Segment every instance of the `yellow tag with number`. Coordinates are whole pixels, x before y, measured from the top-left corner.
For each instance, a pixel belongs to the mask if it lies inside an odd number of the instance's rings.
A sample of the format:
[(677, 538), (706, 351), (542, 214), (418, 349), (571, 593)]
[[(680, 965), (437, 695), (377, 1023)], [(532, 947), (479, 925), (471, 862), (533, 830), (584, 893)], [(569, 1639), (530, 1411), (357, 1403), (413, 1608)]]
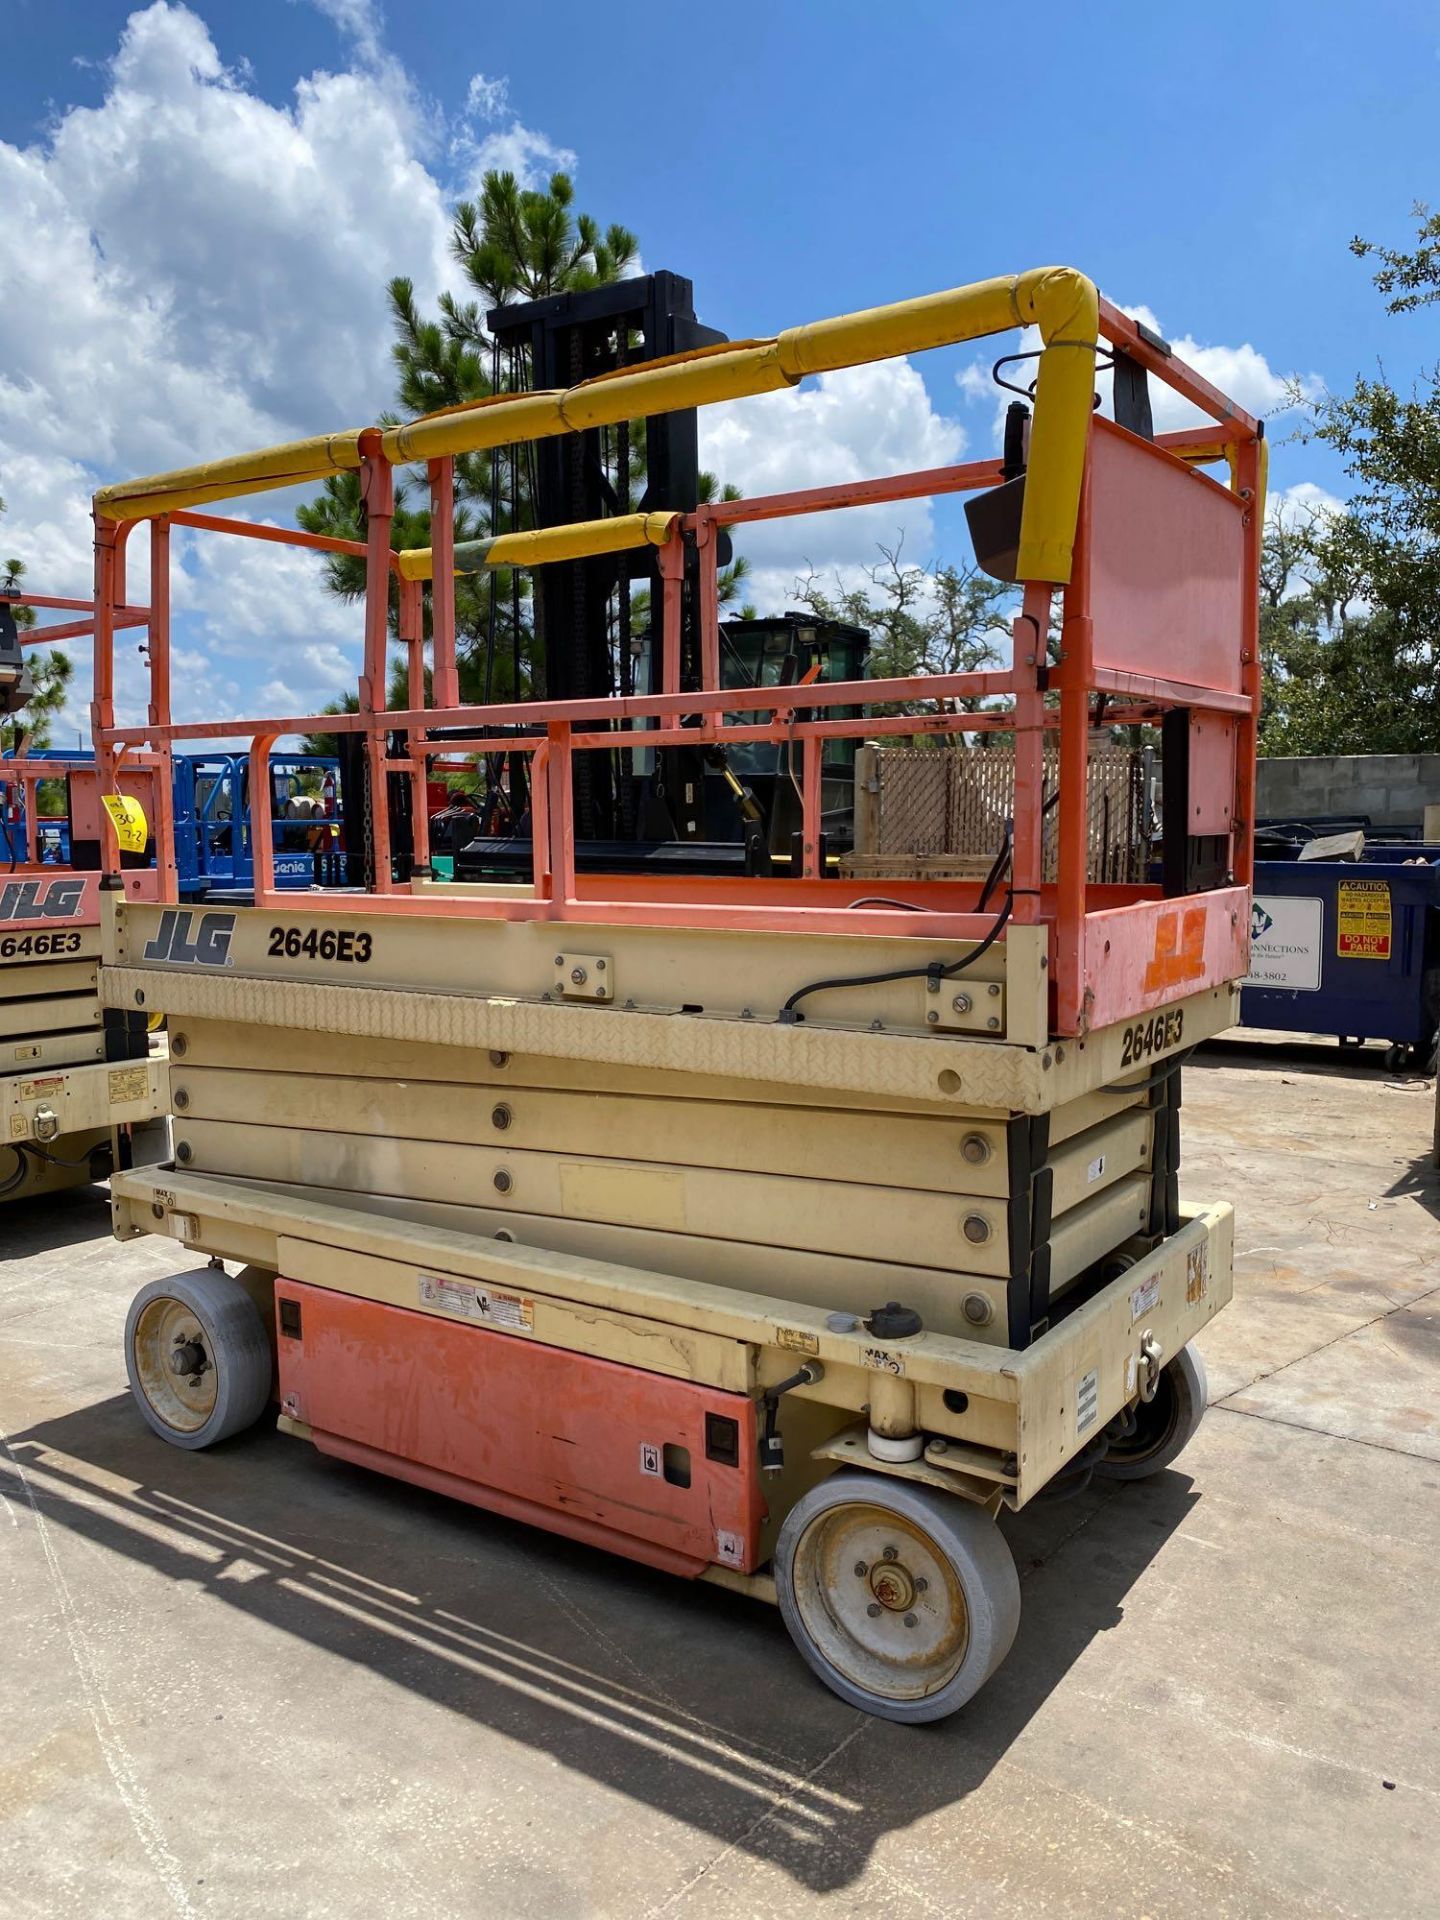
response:
[(130, 795), (102, 795), (102, 801), (114, 825), (118, 847), (124, 853), (144, 853), (148, 838), (148, 827), (145, 814), (139, 802)]

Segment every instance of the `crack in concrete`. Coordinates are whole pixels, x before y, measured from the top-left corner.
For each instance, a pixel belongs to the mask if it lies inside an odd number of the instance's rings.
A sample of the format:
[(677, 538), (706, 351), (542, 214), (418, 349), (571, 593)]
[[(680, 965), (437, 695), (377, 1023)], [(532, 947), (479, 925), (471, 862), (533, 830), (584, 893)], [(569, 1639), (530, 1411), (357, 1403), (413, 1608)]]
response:
[(1217, 1402), (1210, 1409), (1283, 1427), (1290, 1432), (1302, 1432), (1344, 1443), (1384, 1452), (1393, 1456), (1433, 1467), (1438, 1464), (1434, 1455), (1418, 1453), (1382, 1442), (1342, 1433), (1294, 1419), (1285, 1419), (1273, 1414)]
[[(1440, 1284), (1407, 1300), (1396, 1303), (1371, 1317), (1343, 1330), (1300, 1355), (1254, 1375), (1241, 1386), (1233, 1389), (1221, 1399), (1210, 1404), (1227, 1410), (1241, 1412), (1248, 1410), (1228, 1407), (1229, 1401), (1262, 1381), (1275, 1378), (1292, 1367), (1302, 1364), (1331, 1347), (1402, 1312), (1408, 1311), (1440, 1295)], [(1348, 1437), (1334, 1434), (1335, 1439)]]
[(792, 1804), (873, 1722), (870, 1717), (857, 1711), (857, 1722), (791, 1789), (779, 1796), (736, 1837), (720, 1849), (658, 1906), (649, 1910), (645, 1920), (658, 1920), (658, 1916), (675, 1911), (701, 1881), (733, 1854), (746, 1847), (755, 1834)]

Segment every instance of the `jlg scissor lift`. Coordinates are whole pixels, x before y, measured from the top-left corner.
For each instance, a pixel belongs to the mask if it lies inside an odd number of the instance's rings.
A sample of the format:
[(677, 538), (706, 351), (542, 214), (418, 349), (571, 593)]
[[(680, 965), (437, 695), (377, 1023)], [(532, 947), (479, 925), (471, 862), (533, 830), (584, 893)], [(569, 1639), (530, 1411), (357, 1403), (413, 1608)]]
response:
[[(95, 1180), (135, 1159), (163, 1157), (168, 1101), (163, 1057), (152, 1046), (143, 1013), (101, 1008), (99, 992), (101, 788), (89, 758), (26, 757), (23, 747), (0, 758), (0, 1201), (23, 1199)], [(13, 613), (16, 605), (91, 613), (89, 602), (18, 593), (0, 596), (0, 712), (22, 720), (31, 685), (22, 647), (91, 634), (90, 617), (19, 632)], [(65, 864), (43, 858), (38, 800), (42, 782), (67, 781), (72, 839)], [(126, 796), (149, 806), (149, 770), (132, 763), (121, 778)], [(119, 609), (114, 619), (133, 626), (143, 617), (136, 609)]]
[[(355, 735), (368, 769), (366, 890), (280, 894), (265, 869), (270, 836), (258, 813), (256, 905), (213, 912), (111, 892), (102, 981), (107, 1005), (170, 1016), (176, 1164), (114, 1182), (117, 1233), (172, 1235), (212, 1265), (142, 1289), (127, 1322), (127, 1365), (144, 1417), (177, 1446), (204, 1447), (259, 1417), (277, 1379), (281, 1427), (332, 1454), (677, 1572), (776, 1598), (804, 1658), (843, 1697), (894, 1720), (938, 1719), (967, 1700), (1006, 1655), (1018, 1621), (1018, 1580), (995, 1518), (1068, 1473), (1153, 1473), (1176, 1456), (1204, 1411), (1204, 1373), (1188, 1344), (1231, 1295), (1230, 1209), (1178, 1204), (1178, 1066), (1188, 1048), (1231, 1023), (1247, 962), (1263, 446), (1259, 425), (1068, 269), (1041, 269), (739, 343), (694, 347), (560, 390), (519, 392), (400, 426), (337, 434), (113, 487), (97, 495), (97, 754), (245, 734), (259, 770), (276, 738), (325, 728)], [(456, 681), (451, 498), (457, 455), (586, 432), (794, 384), (806, 375), (1030, 325), (1041, 335), (1031, 417), (1013, 426), (1006, 458), (686, 511), (654, 511), (500, 537), (459, 564), (536, 566), (656, 545), (659, 691), (461, 706)], [(116, 725), (105, 609), (122, 603), (125, 537), (147, 520), (157, 581), (174, 521), (325, 548), (325, 540), (194, 513), (194, 507), (343, 469), (358, 470), (368, 518), (363, 668), (356, 715), (172, 724), (162, 594), (155, 591), (149, 723)], [(965, 494), (982, 563), (1023, 585), (1010, 666), (946, 677), (724, 688), (715, 570), (720, 526), (949, 492)], [(819, 833), (822, 741), (1012, 732), (1018, 757), (1013, 826), (986, 882), (887, 882), (883, 897), (829, 875)], [(724, 745), (735, 715), (793, 755), (803, 826), (788, 873), (598, 869), (573, 832), (579, 763)], [(445, 884), (427, 875), (425, 774), (463, 736), (529, 762), (533, 867), (524, 878)], [(1087, 751), (1092, 727), (1160, 724), (1168, 795), (1163, 885), (1098, 885), (1087, 878)], [(434, 550), (392, 553), (393, 468), (428, 462)], [(1154, 437), (1148, 379), (1190, 400), (1209, 423)], [(408, 707), (384, 710), (391, 592), (410, 666)], [(398, 880), (388, 797), (408, 785), (412, 868)], [(1094, 411), (1098, 350), (1114, 365), (1116, 422)], [(434, 700), (425, 705), (423, 597), (429, 580)], [(1059, 737), (1059, 784), (1042, 792), (1045, 739)]]

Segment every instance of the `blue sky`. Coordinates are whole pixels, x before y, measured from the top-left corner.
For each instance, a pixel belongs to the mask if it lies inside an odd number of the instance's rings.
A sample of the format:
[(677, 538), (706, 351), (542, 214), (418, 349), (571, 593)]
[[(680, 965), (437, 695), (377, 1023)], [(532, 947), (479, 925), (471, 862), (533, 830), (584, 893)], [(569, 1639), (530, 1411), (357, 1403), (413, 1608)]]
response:
[[(635, 10), (551, 0), (545, 8), (360, 0), (199, 0), (190, 8), (8, 0), (0, 194), (0, 484), (11, 505), (0, 543), (28, 559), (34, 586), (84, 590), (87, 494), (97, 480), (296, 433), (358, 424), (390, 402), (382, 293), (387, 274), (408, 271), (430, 295), (453, 276), (445, 249), (445, 210), (490, 161), (538, 174), (570, 163), (584, 208), (637, 229), (646, 263), (689, 274), (703, 318), (737, 336), (1055, 259), (1081, 266), (1123, 305), (1140, 304), (1257, 412), (1274, 409), (1291, 375), (1315, 393), (1383, 360), (1399, 381), (1440, 356), (1435, 315), (1388, 319), (1347, 243), (1355, 232), (1403, 244), (1412, 201), (1434, 197), (1440, 20), (1433, 5), (1316, 3), (1129, 9), (1117, 25), (1099, 11), (1039, 0), (1021, 13), (952, 0), (773, 0), (642, 16)], [(996, 407), (972, 351), (740, 407), (707, 427), (710, 459), (751, 491), (940, 461), (991, 447)], [(185, 550), (175, 598), (189, 715), (320, 701), (352, 675), (358, 623), (317, 593), (312, 564), (256, 549), (238, 558), (212, 544)], [(887, 516), (767, 535), (755, 555), (763, 594), (779, 602), (803, 562), (847, 570), (900, 528)], [(1275, 486), (1302, 501), (1345, 493), (1335, 462), (1275, 420)], [(925, 561), (960, 547), (954, 512), (917, 509), (903, 524), (908, 555)]]

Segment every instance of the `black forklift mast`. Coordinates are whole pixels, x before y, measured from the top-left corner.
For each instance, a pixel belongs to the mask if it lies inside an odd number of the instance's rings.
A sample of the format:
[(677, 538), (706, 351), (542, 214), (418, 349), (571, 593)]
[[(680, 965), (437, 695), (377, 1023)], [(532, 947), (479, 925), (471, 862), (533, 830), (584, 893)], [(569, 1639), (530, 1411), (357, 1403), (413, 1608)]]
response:
[[(695, 319), (692, 281), (664, 271), (592, 288), (499, 307), (487, 313), (487, 325), (502, 350), (523, 349), (535, 389), (562, 389), (630, 364), (725, 341), (726, 336)], [(648, 586), (657, 636), (661, 591), (655, 551), (637, 552), (549, 564), (534, 573), (533, 613), (546, 699), (561, 700), (658, 691), (659, 640), (638, 657), (649, 662), (644, 685), (634, 685), (628, 628), (631, 590)], [(591, 753), (575, 756), (576, 840), (693, 839), (705, 834), (701, 755), (684, 749), (666, 752), (643, 800), (628, 757)], [(615, 429), (616, 481), (607, 469), (602, 434), (598, 429), (544, 440), (535, 448), (534, 525), (542, 528), (630, 512), (624, 489), (630, 462), (629, 427)], [(645, 491), (638, 507), (645, 511), (691, 511), (699, 502), (697, 414), (687, 409), (643, 422)], [(682, 680), (698, 686), (698, 598), (694, 555), (687, 560), (682, 637)]]

